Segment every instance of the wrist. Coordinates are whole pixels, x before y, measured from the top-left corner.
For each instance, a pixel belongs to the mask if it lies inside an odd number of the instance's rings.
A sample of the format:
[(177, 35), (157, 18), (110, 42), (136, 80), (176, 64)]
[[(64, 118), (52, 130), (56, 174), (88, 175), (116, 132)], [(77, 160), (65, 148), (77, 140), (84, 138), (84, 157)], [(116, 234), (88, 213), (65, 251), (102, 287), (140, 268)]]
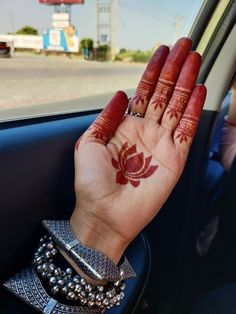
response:
[(105, 222), (101, 219), (90, 215), (77, 207), (76, 207), (71, 217), (70, 222), (72, 230), (76, 238), (80, 240), (83, 244), (91, 248), (101, 252), (105, 255), (117, 265), (119, 262), (128, 244), (122, 237), (118, 234)]

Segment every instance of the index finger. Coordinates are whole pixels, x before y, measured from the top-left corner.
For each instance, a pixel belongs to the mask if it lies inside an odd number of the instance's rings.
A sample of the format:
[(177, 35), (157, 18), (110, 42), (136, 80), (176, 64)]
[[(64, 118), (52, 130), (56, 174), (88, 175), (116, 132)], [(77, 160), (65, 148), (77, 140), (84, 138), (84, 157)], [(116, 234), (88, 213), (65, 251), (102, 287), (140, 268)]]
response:
[(129, 105), (129, 109), (134, 112), (137, 112), (144, 115), (147, 106), (151, 98), (156, 86), (157, 81), (161, 71), (169, 52), (169, 47), (162, 45), (156, 50), (148, 64), (145, 70), (139, 83), (136, 91), (134, 96), (131, 100)]

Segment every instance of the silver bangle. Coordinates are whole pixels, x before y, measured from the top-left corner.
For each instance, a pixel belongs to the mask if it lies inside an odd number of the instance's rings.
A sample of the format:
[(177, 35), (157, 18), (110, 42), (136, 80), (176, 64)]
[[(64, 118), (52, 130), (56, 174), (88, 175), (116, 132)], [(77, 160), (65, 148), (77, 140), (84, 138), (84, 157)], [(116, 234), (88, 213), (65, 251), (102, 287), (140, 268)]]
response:
[(109, 258), (99, 251), (95, 250), (84, 245), (77, 239), (75, 237), (70, 225), (70, 220), (45, 220), (41, 222), (60, 248), (64, 250), (73, 260), (82, 271), (90, 277), (97, 280), (104, 280), (113, 282), (130, 278), (136, 276), (136, 275), (133, 269), (124, 255), (122, 259), (121, 265), (118, 266), (113, 263)]
[(97, 308), (89, 308), (80, 306), (68, 305), (63, 304), (52, 298), (48, 294), (45, 290), (40, 280), (36, 271), (35, 271), (33, 266), (30, 266), (8, 280), (4, 285), (7, 289), (36, 310), (42, 313), (49, 314), (62, 314), (69, 313), (67, 314), (84, 313), (92, 314), (95, 313), (100, 314), (104, 312)]

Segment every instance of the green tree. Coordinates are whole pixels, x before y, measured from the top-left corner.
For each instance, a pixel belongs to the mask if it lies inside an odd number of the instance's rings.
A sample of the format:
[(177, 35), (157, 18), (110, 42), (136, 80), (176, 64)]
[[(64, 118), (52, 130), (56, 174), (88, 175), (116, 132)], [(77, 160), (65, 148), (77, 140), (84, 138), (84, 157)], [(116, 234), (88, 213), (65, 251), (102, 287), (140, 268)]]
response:
[(23, 27), (16, 32), (16, 34), (27, 35), (38, 35), (38, 30), (30, 26), (25, 26)]
[(85, 38), (81, 40), (80, 43), (80, 49), (82, 52), (84, 48), (86, 48), (90, 50), (93, 50), (93, 40), (89, 38)]

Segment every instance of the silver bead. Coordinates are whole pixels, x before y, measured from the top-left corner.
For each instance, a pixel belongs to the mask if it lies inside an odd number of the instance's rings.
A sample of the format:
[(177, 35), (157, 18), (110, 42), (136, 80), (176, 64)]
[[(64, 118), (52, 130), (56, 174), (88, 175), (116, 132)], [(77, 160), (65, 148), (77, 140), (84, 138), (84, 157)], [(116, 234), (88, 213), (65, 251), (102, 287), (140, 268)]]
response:
[(96, 301), (95, 304), (100, 307), (101, 307), (102, 302), (100, 301)]
[(43, 249), (43, 248), (44, 247), (40, 246), (37, 251), (38, 253), (42, 253)]
[(115, 296), (116, 292), (115, 289), (111, 289), (113, 290), (110, 290), (106, 292), (106, 296), (107, 298), (111, 298)]
[(72, 269), (71, 268), (67, 268), (66, 271), (67, 276), (68, 275), (72, 275)]
[(126, 284), (124, 283), (118, 288), (122, 291), (124, 291), (126, 287)]
[(88, 294), (88, 299), (94, 301), (95, 299), (95, 293), (91, 292), (89, 293)]
[(80, 300), (81, 305), (84, 306), (87, 304), (87, 300), (84, 298)]
[(42, 271), (42, 265), (38, 265), (37, 267), (37, 271), (40, 272)]
[(47, 265), (48, 264), (44, 263), (42, 265), (42, 270), (45, 271), (47, 269)]
[(46, 251), (46, 253), (45, 254), (47, 259), (51, 258), (52, 255), (50, 251)]
[(51, 252), (54, 257), (57, 253), (57, 251), (54, 247), (51, 251)]
[(52, 286), (55, 284), (56, 284), (57, 280), (56, 277), (51, 277), (49, 280), (49, 285)]
[(84, 297), (86, 296), (86, 292), (82, 290), (80, 293), (81, 296)]
[(55, 265), (51, 263), (48, 265), (48, 271), (53, 272), (55, 268)]
[(65, 283), (63, 279), (59, 279), (57, 282), (57, 283), (59, 286), (63, 286)]
[(74, 283), (78, 284), (79, 282), (80, 284), (80, 279), (78, 275), (75, 275), (73, 279)]
[(97, 289), (99, 292), (103, 292), (104, 290), (104, 286), (99, 285), (98, 284)]
[(93, 307), (95, 305), (94, 301), (90, 300), (89, 300), (87, 304), (89, 308), (90, 307)]
[(52, 277), (52, 274), (49, 272), (48, 271), (46, 276), (48, 279)]
[(42, 272), (41, 274), (43, 278), (46, 278), (47, 277), (47, 273), (46, 272)]
[(102, 301), (104, 297), (103, 293), (99, 292), (101, 293), (97, 293), (96, 296), (96, 300), (98, 301)]
[(84, 278), (82, 278), (81, 277), (80, 282), (84, 287), (87, 283), (87, 282)]
[(104, 306), (108, 306), (109, 304), (109, 300), (106, 298), (105, 298), (102, 303)]
[(86, 292), (91, 292), (92, 290), (92, 285), (90, 284), (86, 284), (84, 289), (85, 289)]
[(114, 282), (114, 286), (117, 287), (119, 287), (121, 283), (120, 279), (119, 281)]
[(71, 280), (69, 283), (68, 281), (67, 287), (72, 290), (76, 287), (75, 286), (73, 282)]
[(78, 293), (82, 291), (82, 286), (80, 284), (76, 284), (74, 290), (77, 294)]
[(58, 293), (60, 289), (59, 288), (57, 285), (55, 286), (53, 286), (51, 290), (52, 293), (54, 294)]
[(61, 274), (61, 269), (59, 268), (55, 268), (54, 271), (54, 275), (57, 276)]
[(62, 287), (61, 291), (62, 291), (63, 294), (67, 294), (68, 290), (66, 286)]
[(70, 300), (74, 300), (75, 298), (75, 293), (71, 291), (69, 293), (68, 291), (67, 298)]
[(49, 242), (47, 245), (47, 248), (51, 250), (54, 248), (53, 242)]
[(120, 295), (120, 300), (122, 300), (123, 299), (125, 295), (124, 292), (122, 292), (118, 295)]

